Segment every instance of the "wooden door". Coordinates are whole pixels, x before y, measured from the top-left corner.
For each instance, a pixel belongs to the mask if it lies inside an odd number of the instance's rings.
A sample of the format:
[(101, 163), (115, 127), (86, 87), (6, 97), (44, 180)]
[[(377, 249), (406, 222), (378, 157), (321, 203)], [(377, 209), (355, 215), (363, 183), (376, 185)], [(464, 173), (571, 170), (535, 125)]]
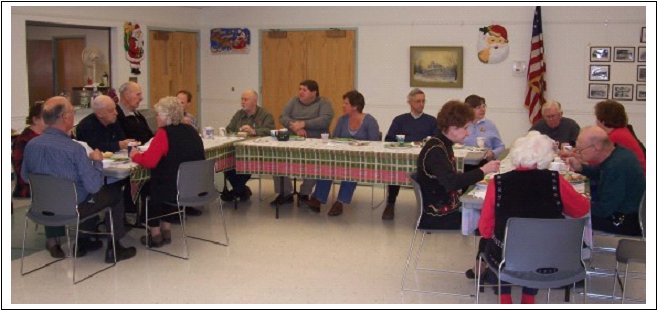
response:
[[(198, 57), (197, 59), (198, 44), (197, 33), (185, 32), (153, 31), (149, 31), (149, 96), (149, 105), (152, 107), (161, 98), (167, 96), (175, 96), (178, 91), (184, 89), (191, 92), (193, 102), (198, 104), (197, 69)], [(197, 116), (197, 105), (192, 105), (189, 112)]]
[(300, 82), (306, 79), (317, 80), (320, 90), (320, 95), (329, 98), (332, 102), (335, 115), (331, 125), (332, 130), (336, 120), (342, 113), (342, 94), (354, 88), (355, 51), (354, 46), (355, 31), (340, 31), (337, 36), (335, 31), (314, 31), (263, 32), (261, 53), (262, 103), (273, 115), (276, 122), (276, 126), (280, 128), (279, 118), (284, 107), (292, 96), (296, 96)]
[(53, 70), (53, 42), (50, 40), (27, 40), (27, 59), (28, 79), (29, 101), (30, 105), (37, 101), (46, 99), (56, 94), (54, 89)]
[(84, 65), (82, 61), (82, 52), (86, 45), (85, 38), (58, 38), (53, 41), (55, 41), (55, 93), (59, 94), (64, 91), (66, 94), (73, 95), (72, 88), (83, 86), (87, 84)]

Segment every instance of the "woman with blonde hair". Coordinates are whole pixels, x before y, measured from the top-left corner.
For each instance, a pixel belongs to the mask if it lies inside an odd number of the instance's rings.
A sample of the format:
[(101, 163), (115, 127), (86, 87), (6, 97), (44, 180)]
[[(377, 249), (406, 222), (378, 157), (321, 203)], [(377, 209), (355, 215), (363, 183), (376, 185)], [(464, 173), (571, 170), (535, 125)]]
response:
[[(183, 116), (183, 110), (176, 97), (170, 96), (160, 99), (154, 108), (157, 115), (156, 119), (158, 128), (148, 150), (142, 153), (135, 149), (131, 150), (130, 157), (133, 161), (151, 170), (149, 214), (156, 217), (176, 211), (177, 207), (166, 206), (165, 202), (176, 202), (177, 190), (177, 173), (180, 164), (184, 162), (205, 159), (205, 155), (202, 141), (199, 135), (191, 125), (182, 122)], [(171, 222), (175, 222), (177, 217), (173, 215), (148, 221), (149, 235), (141, 238), (141, 243), (152, 247), (158, 247), (171, 242)]]

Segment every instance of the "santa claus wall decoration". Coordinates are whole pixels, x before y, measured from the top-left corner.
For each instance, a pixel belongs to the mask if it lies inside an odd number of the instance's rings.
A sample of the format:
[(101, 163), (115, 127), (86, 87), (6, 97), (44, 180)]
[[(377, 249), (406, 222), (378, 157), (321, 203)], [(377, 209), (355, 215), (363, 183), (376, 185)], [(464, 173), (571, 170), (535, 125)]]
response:
[(480, 37), (478, 43), (478, 58), (482, 63), (491, 64), (499, 63), (506, 59), (509, 53), (508, 37), (506, 28), (499, 25), (489, 25), (479, 29), (479, 33)]
[(134, 25), (130, 22), (124, 22), (124, 48), (126, 52), (126, 58), (130, 63), (131, 73), (135, 75), (140, 75), (140, 63), (144, 56), (144, 47), (143, 34), (139, 24), (135, 23)]

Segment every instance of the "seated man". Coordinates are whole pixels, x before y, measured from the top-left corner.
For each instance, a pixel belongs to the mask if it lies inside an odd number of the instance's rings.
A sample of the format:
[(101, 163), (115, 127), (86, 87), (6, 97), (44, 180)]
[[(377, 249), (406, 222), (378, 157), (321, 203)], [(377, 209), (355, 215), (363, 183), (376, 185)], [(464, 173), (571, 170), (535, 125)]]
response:
[(188, 111), (192, 105), (192, 92), (185, 90), (179, 90), (176, 96), (180, 102), (180, 103), (184, 110), (184, 116), (182, 121), (187, 124), (191, 125), (197, 131), (199, 130), (197, 120), (194, 115), (188, 112)]
[[(75, 181), (78, 200), (78, 209), (81, 213), (97, 211), (108, 206), (112, 207), (112, 219), (114, 226), (116, 245), (116, 254), (109, 238), (104, 261), (109, 263), (134, 257), (136, 251), (134, 247), (122, 247), (119, 241), (125, 234), (123, 221), (124, 217), (124, 210), (120, 200), (121, 186), (116, 183), (103, 186), (102, 153), (97, 149), (87, 155), (85, 148), (71, 139), (69, 133), (73, 127), (74, 117), (74, 109), (68, 99), (60, 96), (49, 98), (44, 104), (42, 117), (47, 127), (43, 133), (29, 142), (26, 146), (22, 171), (23, 176), (28, 177), (30, 173), (44, 174)], [(93, 230), (96, 222), (92, 219), (80, 225), (81, 229)], [(110, 218), (108, 213), (105, 217), (106, 228), (110, 228)], [(99, 248), (103, 245), (98, 242), (87, 249)], [(81, 243), (79, 247), (86, 247)]]
[[(127, 139), (121, 127), (117, 122), (117, 114), (116, 105), (110, 96), (100, 95), (95, 98), (92, 103), (93, 114), (88, 115), (79, 122), (76, 128), (76, 136), (78, 140), (85, 142), (93, 149), (98, 149), (102, 152), (116, 152), (122, 149), (126, 149), (129, 142), (135, 142), (135, 139)], [(129, 177), (120, 182), (124, 187), (123, 198), (126, 211), (137, 211), (132, 199)]]
[(641, 235), (638, 212), (641, 199), (646, 190), (646, 182), (643, 170), (639, 162), (632, 152), (620, 146), (615, 146), (609, 139), (605, 131), (597, 126), (591, 126), (583, 129), (578, 137), (576, 147), (574, 151), (575, 156), (567, 159), (573, 169), (585, 175), (590, 179), (591, 197), (591, 216), (593, 229), (612, 233), (637, 236)]
[(532, 126), (530, 130), (535, 130), (550, 137), (552, 139), (560, 143), (568, 143), (574, 147), (580, 128), (579, 125), (573, 120), (569, 118), (563, 117), (563, 113), (559, 102), (552, 100), (550, 100), (543, 104), (541, 110), (542, 116), (542, 120), (540, 120)]
[[(249, 89), (243, 92), (241, 96), (241, 104), (242, 108), (235, 113), (226, 129), (229, 133), (245, 132), (251, 136), (266, 136), (270, 134), (270, 130), (274, 129), (274, 121), (272, 115), (263, 108), (258, 105), (258, 95), (256, 91)], [(237, 197), (242, 201), (248, 200), (252, 193), (246, 184), (252, 175), (246, 174), (237, 174), (233, 168), (225, 172), (227, 180), (231, 183), (233, 190), (227, 194), (223, 194), (222, 199), (226, 201), (232, 201)]]

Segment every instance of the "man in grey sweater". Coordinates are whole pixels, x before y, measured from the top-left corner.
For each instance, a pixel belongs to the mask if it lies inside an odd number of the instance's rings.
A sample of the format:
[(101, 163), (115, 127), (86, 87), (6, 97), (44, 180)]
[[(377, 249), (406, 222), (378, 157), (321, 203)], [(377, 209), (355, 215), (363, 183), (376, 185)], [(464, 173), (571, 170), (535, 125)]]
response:
[[(315, 80), (305, 80), (300, 83), (299, 87), (298, 96), (293, 97), (286, 105), (279, 119), (280, 123), (295, 135), (311, 138), (320, 138), (321, 133), (328, 133), (330, 124), (334, 115), (331, 101), (327, 98), (321, 97), (318, 84)], [(275, 192), (279, 194), (275, 200), (270, 203), (273, 205), (293, 202), (292, 185), (290, 178), (286, 177), (274, 176), (274, 182)], [(315, 180), (305, 179), (300, 188), (300, 200), (307, 201), (315, 184)], [(281, 179), (283, 179), (283, 190), (281, 190)]]

